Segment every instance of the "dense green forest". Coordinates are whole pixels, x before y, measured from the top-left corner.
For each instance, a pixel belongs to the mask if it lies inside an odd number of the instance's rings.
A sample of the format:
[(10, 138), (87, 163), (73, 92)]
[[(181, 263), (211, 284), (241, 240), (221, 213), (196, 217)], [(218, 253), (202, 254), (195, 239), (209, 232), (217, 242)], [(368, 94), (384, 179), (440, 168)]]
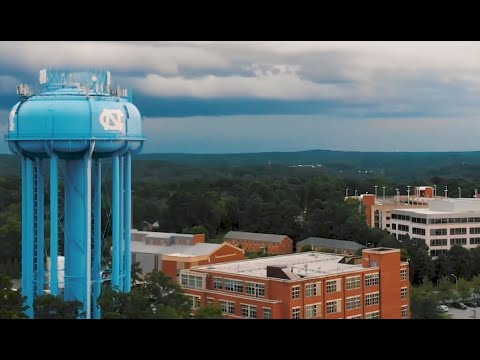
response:
[[(400, 246), (387, 232), (367, 228), (361, 206), (356, 200), (344, 201), (345, 190), (374, 193), (374, 185), (387, 186), (387, 195), (393, 195), (395, 187), (406, 190), (406, 185), (437, 185), (439, 192), (447, 185), (449, 189), (449, 196), (457, 197), (457, 187), (461, 187), (463, 197), (470, 196), (479, 185), (480, 153), (365, 153), (321, 151), (309, 152), (214, 155), (148, 154), (135, 157), (133, 165), (133, 226), (140, 229), (158, 221), (159, 231), (188, 232), (205, 229), (210, 240), (215, 241), (231, 230), (285, 234), (296, 242), (310, 236), (326, 237), (357, 241), (362, 244)], [(0, 171), (0, 272), (18, 278), (20, 271), (21, 239), (21, 184), (19, 159), (10, 155), (1, 155)], [(107, 160), (104, 164), (103, 222), (105, 238), (109, 239), (110, 194), (111, 190), (110, 165)], [(417, 249), (411, 248), (404, 251), (415, 263)], [(431, 278), (437, 273), (432, 262), (427, 272)], [(414, 281), (421, 281), (425, 270), (414, 274)], [(323, 166), (295, 167), (291, 164), (318, 165)], [(46, 223), (46, 237), (48, 246), (48, 223)], [(474, 273), (473, 269), (468, 271), (467, 277)], [(419, 260), (424, 254), (419, 250)], [(48, 194), (45, 201), (48, 210)]]

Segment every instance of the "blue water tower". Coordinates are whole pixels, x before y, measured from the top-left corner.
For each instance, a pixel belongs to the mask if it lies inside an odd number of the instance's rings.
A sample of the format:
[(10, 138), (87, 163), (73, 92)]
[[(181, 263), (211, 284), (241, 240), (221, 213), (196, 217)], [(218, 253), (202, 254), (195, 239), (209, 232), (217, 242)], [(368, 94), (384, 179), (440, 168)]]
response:
[[(28, 85), (19, 85), (17, 91), (21, 100), (11, 109), (6, 139), (12, 152), (21, 156), (22, 166), (22, 294), (26, 296), (27, 314), (33, 318), (33, 301), (35, 297), (44, 294), (47, 285), (53, 295), (59, 294), (58, 267), (59, 243), (59, 229), (63, 229), (64, 259), (64, 300), (78, 300), (82, 302), (86, 318), (101, 318), (97, 301), (101, 291), (102, 274), (102, 163), (112, 162), (112, 256), (111, 285), (119, 291), (131, 291), (131, 156), (141, 150), (143, 144), (142, 121), (139, 111), (131, 102), (128, 89), (112, 88), (110, 71), (92, 71), (78, 72), (41, 70), (38, 94), (34, 94)], [(45, 280), (45, 220), (44, 211), (45, 189), (50, 195), (50, 262), (49, 285)], [(59, 185), (63, 181), (64, 192), (59, 205)], [(44, 183), (49, 177), (49, 185)]]

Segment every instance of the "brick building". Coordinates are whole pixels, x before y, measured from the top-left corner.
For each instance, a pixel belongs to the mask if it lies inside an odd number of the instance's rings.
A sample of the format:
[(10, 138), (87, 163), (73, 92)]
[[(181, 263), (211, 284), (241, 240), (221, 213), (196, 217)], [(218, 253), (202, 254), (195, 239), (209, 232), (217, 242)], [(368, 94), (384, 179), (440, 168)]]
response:
[(132, 230), (132, 262), (139, 262), (143, 275), (154, 270), (161, 271), (172, 278), (176, 283), (181, 269), (188, 269), (193, 266), (221, 263), (223, 262), (236, 261), (244, 259), (244, 250), (238, 248), (227, 243), (219, 244), (204, 243), (205, 238), (204, 234), (196, 235), (164, 233), (148, 232)]
[(180, 283), (187, 295), (191, 297), (193, 311), (199, 307), (208, 304), (216, 304), (222, 307), (225, 318), (294, 319), (314, 318), (319, 319), (375, 319), (379, 318), (398, 319), (410, 317), (409, 296), (408, 263), (401, 262), (399, 249), (372, 248), (363, 250), (363, 257), (356, 257), (314, 252), (309, 252), (196, 267), (192, 269), (180, 271)]
[(248, 252), (261, 252), (269, 254), (289, 254), (293, 252), (293, 241), (287, 235), (283, 235), (256, 233), (233, 231), (229, 231), (224, 237), (224, 241), (241, 248)]
[(359, 250), (366, 247), (362, 245), (353, 241), (339, 240), (335, 239), (312, 237), (310, 237), (298, 242), (296, 245), (297, 252), (300, 252), (304, 246), (310, 246), (311, 250), (318, 251), (325, 251), (328, 249), (336, 253), (353, 255)]

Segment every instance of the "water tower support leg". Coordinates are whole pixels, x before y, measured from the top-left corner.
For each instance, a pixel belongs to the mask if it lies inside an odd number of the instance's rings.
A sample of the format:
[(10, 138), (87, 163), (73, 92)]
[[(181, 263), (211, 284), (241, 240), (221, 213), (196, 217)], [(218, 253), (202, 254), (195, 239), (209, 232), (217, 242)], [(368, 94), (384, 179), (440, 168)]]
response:
[(37, 218), (35, 223), (36, 229), (37, 244), (36, 251), (36, 295), (39, 296), (44, 294), (45, 259), (44, 258), (44, 161), (41, 159), (36, 159), (36, 164), (35, 162), (37, 176), (36, 179), (36, 189), (35, 193), (36, 197), (36, 216)]
[(58, 159), (55, 154), (51, 154), (50, 163), (50, 288), (51, 294), (56, 296), (58, 293)]
[(25, 305), (28, 307), (25, 312), (29, 318), (33, 318), (33, 279), (34, 271), (33, 264), (34, 250), (33, 246), (34, 242), (33, 213), (33, 164), (32, 160), (26, 157), (22, 156), (22, 295), (26, 297)]
[(120, 274), (120, 235), (119, 220), (120, 212), (119, 205), (120, 207), (119, 198), (119, 187), (120, 183), (119, 178), (119, 156), (117, 155), (112, 158), (113, 165), (112, 168), (112, 214), (112, 283), (112, 287), (120, 291), (120, 280), (119, 282)]
[(131, 248), (131, 223), (132, 219), (131, 214), (132, 214), (131, 209), (131, 155), (128, 151), (125, 156), (125, 279), (124, 286), (125, 292), (130, 292), (131, 288), (131, 267), (132, 263)]
[(100, 308), (97, 302), (101, 292), (101, 255), (102, 251), (101, 246), (101, 208), (102, 204), (101, 191), (101, 164), (100, 160), (95, 160), (93, 168), (94, 173), (93, 180), (94, 178), (93, 197), (94, 197), (93, 204), (94, 233), (93, 240), (93, 272), (92, 276), (93, 282), (93, 304), (92, 308), (93, 312), (93, 318), (99, 319), (101, 315)]
[(124, 160), (123, 156), (119, 158), (119, 212), (119, 226), (118, 224), (120, 240), (119, 245), (120, 245), (119, 252), (119, 270), (120, 274), (119, 283), (119, 287), (120, 291), (124, 292), (124, 279), (125, 275), (124, 258), (125, 239), (124, 226)]

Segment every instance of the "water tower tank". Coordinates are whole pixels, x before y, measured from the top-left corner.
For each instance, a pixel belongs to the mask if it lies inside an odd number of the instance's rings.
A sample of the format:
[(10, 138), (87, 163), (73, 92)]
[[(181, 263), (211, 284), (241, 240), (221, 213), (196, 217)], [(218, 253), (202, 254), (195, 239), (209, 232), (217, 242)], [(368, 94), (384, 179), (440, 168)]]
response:
[[(112, 260), (111, 283), (118, 291), (129, 291), (131, 279), (130, 231), (131, 227), (131, 155), (140, 151), (144, 140), (142, 133), (142, 118), (137, 108), (133, 105), (126, 89), (112, 88), (109, 71), (97, 71), (75, 72), (41, 70), (40, 75), (41, 92), (34, 94), (27, 85), (19, 85), (17, 91), (21, 99), (10, 111), (7, 139), (11, 151), (21, 156), (22, 162), (22, 293), (27, 298), (28, 316), (33, 317), (33, 298), (44, 293), (45, 287), (49, 285), (51, 294), (58, 294), (58, 276), (59, 234), (63, 233), (65, 263), (64, 282), (64, 299), (81, 301), (87, 318), (101, 316), (97, 301), (101, 288), (102, 210), (102, 163), (112, 162)], [(50, 207), (50, 265), (49, 283), (45, 285), (44, 232), (44, 200), (48, 188)], [(59, 184), (63, 181), (64, 193), (59, 204)], [(48, 177), (50, 184), (44, 184)]]

